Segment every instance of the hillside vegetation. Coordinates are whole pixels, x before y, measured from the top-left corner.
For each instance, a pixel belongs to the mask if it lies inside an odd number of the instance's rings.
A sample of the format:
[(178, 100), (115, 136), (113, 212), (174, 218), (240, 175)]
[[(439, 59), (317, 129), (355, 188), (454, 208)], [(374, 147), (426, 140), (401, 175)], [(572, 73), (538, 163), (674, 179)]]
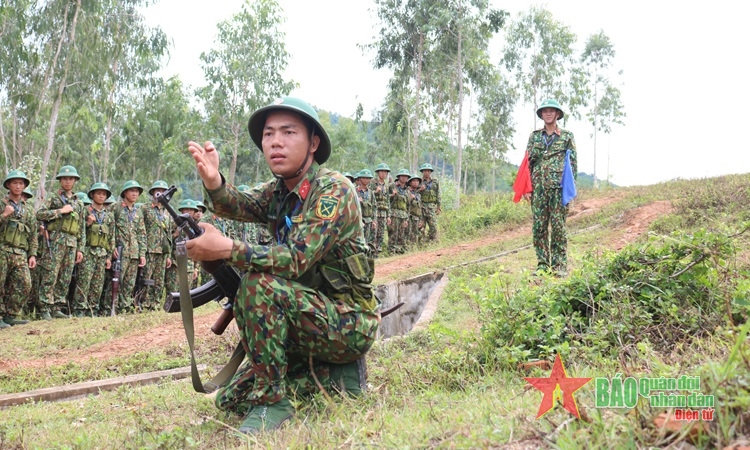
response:
[[(323, 393), (297, 401), (297, 417), (280, 431), (249, 437), (235, 433), (242, 418), (224, 415), (185, 381), (127, 388), (66, 402), (31, 404), (4, 409), (0, 429), (0, 448), (204, 448), (547, 448), (725, 448), (750, 437), (749, 278), (750, 174), (698, 180), (677, 180), (653, 186), (582, 191), (569, 220), (570, 275), (566, 278), (534, 277), (535, 258), (530, 248), (475, 264), (461, 264), (530, 244), (528, 206), (512, 204), (507, 196), (477, 195), (464, 199), (462, 208), (441, 215), (441, 245), (423, 249), (422, 253), (378, 260), (379, 283), (449, 266), (449, 282), (428, 328), (377, 343), (368, 356), (370, 393), (362, 398), (329, 400)], [(87, 359), (82, 356), (125, 338), (174, 327), (179, 319), (159, 313), (139, 315), (126, 322), (121, 319), (58, 321), (5, 331), (0, 352), (0, 394), (188, 365), (189, 355), (184, 336), (141, 351)], [(674, 418), (675, 408), (656, 407), (648, 396), (636, 396), (635, 405), (621, 388), (619, 403), (614, 392), (632, 380), (685, 377), (700, 377), (699, 386), (676, 394), (694, 393), (715, 398), (712, 421), (666, 421), (660, 415)], [(524, 377), (549, 378), (555, 354), (561, 356), (568, 377), (593, 379), (574, 394), (580, 420), (559, 404), (537, 419), (543, 394), (524, 381)], [(195, 342), (201, 364), (224, 364), (238, 336), (230, 331), (220, 338), (201, 334)], [(217, 311), (201, 307), (195, 320), (204, 321)], [(600, 388), (606, 379), (608, 397), (605, 402)]]

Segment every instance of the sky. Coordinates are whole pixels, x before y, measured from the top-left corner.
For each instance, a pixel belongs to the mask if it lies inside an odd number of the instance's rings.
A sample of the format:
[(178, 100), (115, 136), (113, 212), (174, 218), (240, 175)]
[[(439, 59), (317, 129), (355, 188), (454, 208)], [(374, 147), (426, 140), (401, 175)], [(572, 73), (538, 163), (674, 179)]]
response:
[[(568, 26), (579, 37), (575, 49), (579, 52), (589, 35), (602, 31), (610, 38), (616, 53), (613, 66), (624, 71), (617, 81), (626, 113), (625, 126), (616, 125), (610, 135), (598, 134), (596, 146), (597, 176), (622, 186), (648, 185), (679, 178), (689, 179), (750, 172), (750, 148), (744, 131), (733, 129), (737, 111), (750, 106), (750, 95), (745, 87), (748, 77), (740, 44), (748, 42), (746, 18), (750, 12), (750, 3), (724, 0), (687, 2), (633, 0), (626, 2), (605, 0), (505, 1), (491, 0), (493, 7), (508, 10), (513, 18), (535, 5), (548, 9), (556, 20)], [(372, 68), (372, 54), (365, 53), (357, 46), (375, 41), (377, 20), (373, 0), (278, 0), (287, 18), (283, 28), (290, 58), (285, 75), (301, 85), (293, 94), (320, 108), (353, 118), (358, 102), (363, 104), (366, 118), (382, 105), (391, 72)], [(205, 84), (198, 55), (214, 46), (217, 23), (240, 11), (242, 0), (160, 0), (145, 11), (150, 24), (160, 26), (173, 42), (170, 59), (164, 70), (164, 76), (178, 75), (187, 84), (196, 87)], [(594, 171), (594, 145), (591, 125), (584, 121), (568, 120), (560, 125), (575, 133), (580, 171), (590, 173)], [(533, 105), (521, 105), (514, 116), (516, 127), (512, 150), (505, 156), (510, 163), (520, 164), (529, 134), (541, 121), (533, 121)], [(494, 48), (490, 58), (498, 62), (503, 47), (500, 42)]]

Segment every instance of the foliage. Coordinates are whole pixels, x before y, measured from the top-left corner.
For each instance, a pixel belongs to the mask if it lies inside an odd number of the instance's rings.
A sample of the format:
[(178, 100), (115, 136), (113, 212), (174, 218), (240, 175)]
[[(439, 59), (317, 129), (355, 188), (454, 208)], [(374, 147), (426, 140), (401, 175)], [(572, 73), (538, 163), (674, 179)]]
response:
[(586, 258), (582, 267), (561, 283), (541, 276), (541, 283), (513, 289), (500, 280), (491, 279), (481, 294), (484, 316), (483, 332), (485, 345), (494, 349), (497, 359), (512, 364), (532, 358), (547, 358), (556, 353), (566, 355), (573, 346), (590, 355), (618, 357), (629, 352), (640, 342), (648, 342), (663, 350), (677, 343), (709, 333), (727, 321), (742, 317), (747, 312), (741, 304), (731, 307), (732, 316), (727, 318), (727, 305), (731, 303), (736, 291), (735, 280), (746, 273), (730, 264), (735, 254), (734, 240), (726, 235), (700, 230), (692, 234), (675, 233), (671, 236), (657, 237), (644, 244), (632, 244), (619, 252)]
[[(530, 218), (530, 209), (526, 205), (512, 203), (512, 196), (507, 193), (481, 193), (476, 195), (463, 197), (460, 208), (456, 209), (446, 208), (439, 218), (440, 234), (443, 238), (451, 241), (465, 239), (493, 225), (498, 224), (508, 227), (517, 225)], [(443, 197), (443, 203), (447, 205), (446, 197)]]

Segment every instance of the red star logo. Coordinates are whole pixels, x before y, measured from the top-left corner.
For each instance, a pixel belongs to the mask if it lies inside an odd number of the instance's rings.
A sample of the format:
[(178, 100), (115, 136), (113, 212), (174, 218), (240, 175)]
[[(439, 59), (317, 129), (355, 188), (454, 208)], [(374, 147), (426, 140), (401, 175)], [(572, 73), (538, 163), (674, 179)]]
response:
[(562, 392), (562, 406), (577, 418), (580, 418), (578, 408), (573, 394), (579, 389), (589, 382), (592, 378), (568, 378), (563, 364), (559, 354), (557, 353), (550, 377), (546, 378), (523, 378), (529, 383), (544, 394), (537, 416), (539, 418), (552, 409), (556, 402), (560, 400), (560, 392)]

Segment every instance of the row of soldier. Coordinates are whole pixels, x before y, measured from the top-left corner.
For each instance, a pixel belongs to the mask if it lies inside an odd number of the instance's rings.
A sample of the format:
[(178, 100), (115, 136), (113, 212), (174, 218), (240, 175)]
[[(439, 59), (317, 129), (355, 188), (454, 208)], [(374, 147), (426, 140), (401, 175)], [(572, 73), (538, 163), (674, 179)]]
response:
[(383, 252), (386, 231), (389, 254), (399, 254), (414, 248), (423, 242), (437, 240), (437, 216), (441, 211), (441, 196), (438, 180), (432, 177), (433, 167), (428, 163), (422, 164), (419, 169), (420, 174), (410, 173), (408, 169), (401, 169), (396, 173), (395, 180), (391, 178), (389, 165), (382, 163), (375, 168), (375, 178), (369, 169), (364, 169), (355, 174), (344, 173), (356, 187), (363, 218), (365, 235), (372, 256), (376, 257)]
[[(156, 195), (169, 189), (165, 181), (156, 181), (148, 191), (152, 201), (144, 204), (136, 202), (145, 190), (136, 180), (125, 182), (116, 201), (106, 183), (96, 183), (86, 192), (74, 193), (75, 184), (80, 178), (74, 166), (63, 166), (56, 177), (60, 187), (44, 199), (40, 208), (35, 211), (28, 200), (33, 197), (27, 176), (20, 169), (9, 172), (2, 185), (9, 191), (3, 200), (0, 225), (0, 329), (29, 322), (23, 317), (45, 319), (111, 315), (158, 309), (166, 292), (177, 292), (177, 271), (174, 254), (174, 240), (176, 234), (171, 217), (155, 199)], [(235, 223), (206, 212), (206, 208), (201, 201), (183, 199), (178, 206), (179, 213), (188, 214), (196, 220), (210, 222), (230, 237), (266, 244), (271, 242), (271, 236), (263, 227), (245, 223)], [(192, 288), (207, 280), (208, 276), (190, 262), (188, 269)], [(237, 186), (242, 190), (250, 190), (248, 186)]]

